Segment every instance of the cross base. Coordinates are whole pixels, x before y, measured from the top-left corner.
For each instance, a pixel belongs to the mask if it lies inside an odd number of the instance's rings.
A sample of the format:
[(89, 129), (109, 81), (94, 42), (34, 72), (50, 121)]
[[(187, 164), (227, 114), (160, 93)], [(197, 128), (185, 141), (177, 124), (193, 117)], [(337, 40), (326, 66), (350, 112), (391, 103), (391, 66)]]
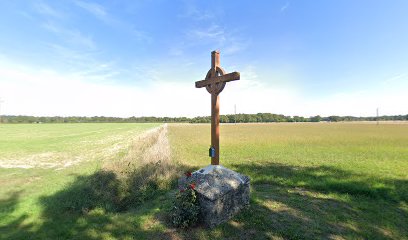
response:
[(193, 182), (196, 184), (195, 190), (199, 201), (200, 206), (201, 220), (206, 226), (211, 228), (229, 220), (242, 209), (249, 206), (250, 190), (250, 178), (220, 165), (210, 165), (192, 173), (192, 177), (183, 177), (179, 179), (179, 187), (181, 188)]

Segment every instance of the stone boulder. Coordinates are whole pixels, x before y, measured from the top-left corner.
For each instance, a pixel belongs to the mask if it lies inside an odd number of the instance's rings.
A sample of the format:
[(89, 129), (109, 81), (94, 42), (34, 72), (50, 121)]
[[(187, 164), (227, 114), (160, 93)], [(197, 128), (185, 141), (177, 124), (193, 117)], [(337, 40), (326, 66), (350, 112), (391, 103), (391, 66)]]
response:
[(197, 194), (200, 207), (201, 218), (204, 224), (209, 227), (214, 227), (222, 223), (227, 221), (242, 209), (249, 206), (250, 190), (250, 181), (249, 177), (236, 172), (220, 165), (210, 165), (192, 173), (191, 176), (186, 176), (179, 179), (179, 187), (182, 188), (192, 183), (195, 183), (195, 190)]

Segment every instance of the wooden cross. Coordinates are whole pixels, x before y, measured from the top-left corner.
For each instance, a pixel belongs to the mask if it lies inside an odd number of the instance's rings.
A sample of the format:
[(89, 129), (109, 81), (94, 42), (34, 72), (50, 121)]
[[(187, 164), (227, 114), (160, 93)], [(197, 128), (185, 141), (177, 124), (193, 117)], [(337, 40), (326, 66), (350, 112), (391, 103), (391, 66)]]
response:
[(211, 144), (210, 153), (213, 148), (214, 153), (211, 157), (211, 165), (219, 165), (219, 119), (220, 121), (219, 112), (219, 94), (224, 88), (227, 82), (241, 79), (240, 78), (240, 72), (234, 72), (226, 74), (224, 70), (220, 65), (220, 55), (219, 51), (213, 51), (211, 54), (211, 69), (207, 73), (205, 80), (195, 82), (196, 88), (206, 87), (207, 91), (211, 94)]

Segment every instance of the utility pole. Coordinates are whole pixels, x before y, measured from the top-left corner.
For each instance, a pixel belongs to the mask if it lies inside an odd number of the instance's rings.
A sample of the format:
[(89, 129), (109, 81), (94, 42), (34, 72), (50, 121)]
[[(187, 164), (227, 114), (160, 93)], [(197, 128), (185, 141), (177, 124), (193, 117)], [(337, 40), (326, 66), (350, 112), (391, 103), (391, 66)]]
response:
[(235, 126), (236, 124), (236, 104), (234, 104), (234, 116)]
[(378, 106), (376, 110), (377, 120), (377, 125), (379, 125), (379, 110)]
[(4, 101), (0, 98), (0, 123), (2, 123), (1, 109), (1, 105)]

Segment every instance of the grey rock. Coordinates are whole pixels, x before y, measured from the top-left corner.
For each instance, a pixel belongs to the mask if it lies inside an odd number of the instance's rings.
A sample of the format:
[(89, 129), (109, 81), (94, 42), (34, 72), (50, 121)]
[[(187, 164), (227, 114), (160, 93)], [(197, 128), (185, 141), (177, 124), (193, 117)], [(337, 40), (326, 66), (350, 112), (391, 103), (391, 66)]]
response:
[(180, 189), (184, 188), (190, 184), (195, 182), (195, 188), (198, 198), (200, 207), (201, 219), (206, 226), (210, 227), (214, 227), (222, 223), (227, 221), (242, 209), (249, 206), (250, 185), (250, 181), (249, 177), (238, 173), (234, 171), (219, 165), (210, 165), (192, 173), (191, 177), (186, 176), (179, 179), (178, 184)]

